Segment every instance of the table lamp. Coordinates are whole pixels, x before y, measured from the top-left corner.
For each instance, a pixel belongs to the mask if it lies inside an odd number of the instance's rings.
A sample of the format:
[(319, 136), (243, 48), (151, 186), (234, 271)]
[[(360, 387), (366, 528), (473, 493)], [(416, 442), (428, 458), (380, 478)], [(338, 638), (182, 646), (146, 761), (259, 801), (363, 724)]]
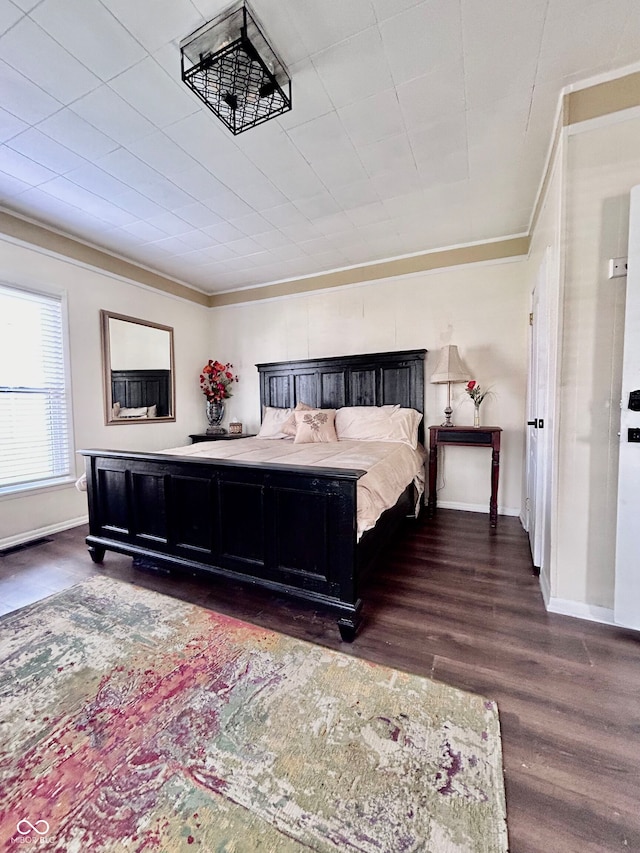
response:
[(444, 427), (453, 427), (451, 419), (452, 410), (451, 405), (451, 383), (458, 382), (467, 382), (471, 378), (460, 357), (457, 346), (453, 345), (447, 345), (442, 348), (435, 370), (431, 377), (431, 383), (438, 384), (446, 383), (448, 388), (447, 406), (444, 411), (445, 415), (445, 422), (440, 425)]

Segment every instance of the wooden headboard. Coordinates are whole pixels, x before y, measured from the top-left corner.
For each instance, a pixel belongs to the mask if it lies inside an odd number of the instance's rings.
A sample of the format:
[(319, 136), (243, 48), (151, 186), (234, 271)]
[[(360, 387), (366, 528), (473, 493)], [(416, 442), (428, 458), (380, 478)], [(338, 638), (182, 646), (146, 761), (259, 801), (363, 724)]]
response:
[[(260, 375), (260, 406), (294, 407), (299, 401), (318, 408), (339, 408), (345, 406), (376, 406), (396, 404), (424, 412), (424, 360), (427, 349), (310, 359), (260, 364), (256, 365)], [(424, 421), (420, 427), (420, 441), (424, 444)]]
[(135, 408), (145, 406), (157, 405), (157, 417), (168, 417), (171, 413), (170, 393), (171, 381), (171, 372), (167, 370), (111, 370), (112, 398), (113, 403), (119, 402), (122, 407)]

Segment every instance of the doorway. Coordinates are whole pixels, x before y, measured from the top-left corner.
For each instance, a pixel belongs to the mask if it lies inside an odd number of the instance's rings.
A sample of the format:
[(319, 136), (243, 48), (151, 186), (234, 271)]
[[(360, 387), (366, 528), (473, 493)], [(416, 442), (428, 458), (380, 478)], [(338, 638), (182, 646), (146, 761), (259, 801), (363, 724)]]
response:
[(614, 615), (614, 622), (629, 628), (640, 629), (640, 541), (638, 533), (638, 521), (640, 517), (640, 186), (631, 189), (628, 265), (625, 316), (619, 458)]

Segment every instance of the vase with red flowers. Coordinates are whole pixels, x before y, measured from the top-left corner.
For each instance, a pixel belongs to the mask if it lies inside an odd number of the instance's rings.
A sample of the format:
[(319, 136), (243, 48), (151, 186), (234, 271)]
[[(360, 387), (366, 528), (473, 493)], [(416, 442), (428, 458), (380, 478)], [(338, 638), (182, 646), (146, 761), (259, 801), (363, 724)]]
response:
[(474, 404), (474, 421), (473, 426), (477, 429), (480, 425), (480, 418), (479, 414), (480, 406), (482, 402), (489, 392), (489, 389), (483, 390), (476, 380), (472, 380), (467, 383), (465, 390)]
[(206, 398), (206, 409), (209, 426), (207, 430), (207, 434), (222, 434), (226, 432), (220, 425), (225, 413), (225, 405), (223, 401), (232, 396), (231, 386), (233, 382), (237, 382), (238, 378), (232, 371), (233, 365), (229, 363), (222, 363), (216, 360), (209, 360), (202, 370), (200, 376), (200, 387)]

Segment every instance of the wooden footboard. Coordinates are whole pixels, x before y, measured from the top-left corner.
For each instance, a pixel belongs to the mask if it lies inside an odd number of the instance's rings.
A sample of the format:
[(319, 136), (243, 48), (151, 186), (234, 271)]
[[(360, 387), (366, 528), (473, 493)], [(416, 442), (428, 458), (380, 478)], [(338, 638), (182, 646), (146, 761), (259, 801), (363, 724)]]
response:
[(170, 566), (201, 570), (303, 598), (333, 609), (339, 616), (338, 623), (343, 640), (353, 641), (360, 620), (361, 602), (358, 582), (360, 570), (356, 540), (356, 486), (364, 471), (298, 467), (274, 464), (260, 466), (227, 460), (196, 459), (135, 452), (84, 450), (87, 466), (90, 531), (87, 541), (93, 561), (101, 562), (107, 549), (152, 558)]

